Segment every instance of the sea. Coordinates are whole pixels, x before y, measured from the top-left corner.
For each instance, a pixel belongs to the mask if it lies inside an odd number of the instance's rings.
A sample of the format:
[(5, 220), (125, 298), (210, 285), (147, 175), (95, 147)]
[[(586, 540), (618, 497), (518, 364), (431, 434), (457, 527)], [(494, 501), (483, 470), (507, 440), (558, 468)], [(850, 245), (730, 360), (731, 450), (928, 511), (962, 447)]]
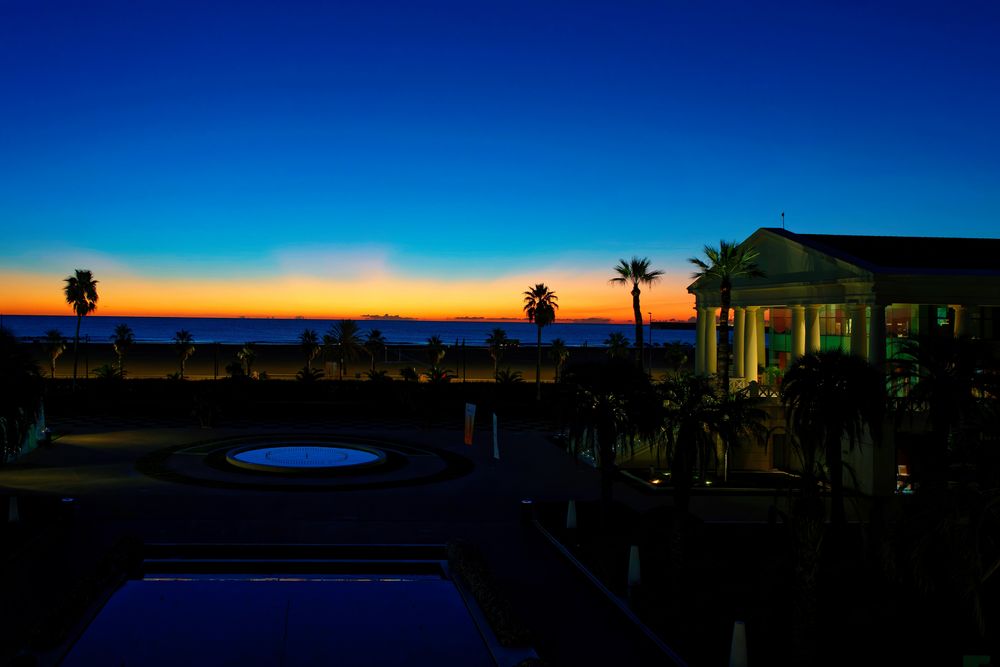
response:
[[(260, 344), (286, 344), (298, 342), (300, 334), (306, 329), (313, 329), (321, 336), (340, 320), (317, 319), (146, 317), (115, 317), (91, 315), (84, 318), (81, 327), (81, 338), (94, 342), (111, 340), (116, 326), (126, 323), (133, 331), (137, 342), (154, 343), (170, 342), (178, 330), (188, 330), (196, 341), (204, 343), (241, 344), (248, 342)], [(509, 338), (518, 340), (525, 345), (534, 343), (537, 335), (535, 325), (527, 321), (448, 320), (440, 321), (409, 319), (355, 319), (363, 337), (370, 329), (378, 329), (391, 345), (422, 345), (432, 336), (437, 336), (447, 345), (463, 343), (470, 346), (482, 346), (495, 328), (502, 328)], [(543, 344), (558, 338), (570, 347), (602, 346), (611, 333), (620, 332), (631, 342), (634, 337), (634, 324), (557, 322), (542, 329)], [(74, 335), (76, 316), (1, 315), (0, 325), (12, 331), (19, 339), (30, 340), (43, 338), (49, 330), (56, 329), (69, 339)], [(695, 344), (695, 329), (653, 329), (651, 334), (654, 344), (673, 342)], [(650, 329), (647, 325), (644, 331), (648, 339)]]

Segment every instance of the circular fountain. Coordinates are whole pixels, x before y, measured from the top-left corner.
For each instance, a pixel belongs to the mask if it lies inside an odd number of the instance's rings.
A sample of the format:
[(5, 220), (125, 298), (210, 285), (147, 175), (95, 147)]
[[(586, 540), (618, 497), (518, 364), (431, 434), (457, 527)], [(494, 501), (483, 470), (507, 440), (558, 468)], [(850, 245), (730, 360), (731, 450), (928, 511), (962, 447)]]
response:
[(235, 466), (256, 471), (271, 472), (332, 472), (370, 468), (385, 463), (386, 457), (385, 453), (378, 449), (361, 445), (342, 443), (292, 443), (287, 444), (263, 444), (240, 447), (226, 452), (226, 461)]
[(444, 481), (468, 474), (474, 466), (468, 458), (458, 453), (422, 444), (338, 434), (295, 434), (290, 433), (239, 436), (187, 443), (150, 452), (136, 461), (136, 469), (160, 480), (229, 489), (273, 490), (285, 492), (308, 491), (344, 491), (409, 486)]

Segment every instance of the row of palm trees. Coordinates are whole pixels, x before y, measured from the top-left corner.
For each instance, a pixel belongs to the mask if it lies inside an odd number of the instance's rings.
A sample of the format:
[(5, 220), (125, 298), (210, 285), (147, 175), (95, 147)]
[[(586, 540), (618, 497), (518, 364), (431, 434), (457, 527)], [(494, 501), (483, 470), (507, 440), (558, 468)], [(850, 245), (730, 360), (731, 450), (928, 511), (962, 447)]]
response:
[[(732, 280), (739, 277), (753, 277), (763, 275), (755, 263), (756, 251), (742, 244), (723, 241), (716, 248), (705, 246), (706, 261), (696, 258), (689, 259), (699, 268), (692, 277), (707, 277), (719, 280), (722, 307), (720, 321), (720, 382), (728, 386), (728, 314), (730, 309)], [(616, 275), (609, 280), (611, 284), (630, 287), (635, 324), (634, 359), (641, 366), (643, 355), (643, 322), (640, 298), (642, 286), (650, 287), (662, 277), (663, 271), (652, 268), (649, 258), (633, 256), (630, 260), (621, 259), (613, 269)], [(351, 320), (342, 320), (323, 336), (322, 345), (338, 351), (339, 373), (342, 379), (346, 363), (356, 358), (363, 349), (371, 355), (374, 372), (374, 360), (377, 353), (385, 348), (386, 340), (376, 328), (370, 331), (363, 341), (356, 323)], [(82, 318), (96, 310), (99, 297), (97, 289), (98, 281), (89, 270), (78, 269), (65, 279), (64, 296), (78, 318), (73, 340), (74, 362), (73, 376), (74, 386), (78, 374), (79, 342)], [(536, 394), (540, 399), (541, 345), (542, 329), (555, 321), (558, 302), (557, 294), (543, 283), (537, 283), (524, 292), (523, 310), (528, 320), (537, 326)], [(129, 326), (121, 324), (112, 338), (119, 361), (119, 372), (124, 372), (125, 353), (135, 340)], [(306, 356), (305, 368), (312, 373), (312, 363), (320, 353), (320, 338), (314, 330), (306, 330), (300, 337), (300, 343)], [(184, 376), (184, 364), (193, 352), (193, 341), (187, 331), (180, 331), (175, 337), (180, 363), (180, 377)], [(50, 365), (54, 372), (55, 361), (66, 348), (60, 346), (61, 334), (51, 330), (47, 335), (50, 353)], [(504, 344), (504, 339), (486, 341), (494, 360), (494, 377)], [(608, 339), (617, 356), (623, 353), (623, 338), (619, 336)]]

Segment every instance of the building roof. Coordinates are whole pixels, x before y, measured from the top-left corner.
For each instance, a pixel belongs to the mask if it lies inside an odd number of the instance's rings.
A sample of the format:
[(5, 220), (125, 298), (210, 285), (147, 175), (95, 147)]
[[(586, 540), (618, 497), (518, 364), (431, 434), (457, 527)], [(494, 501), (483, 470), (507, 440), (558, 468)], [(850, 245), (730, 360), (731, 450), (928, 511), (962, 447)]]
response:
[(1000, 274), (1000, 239), (898, 236), (872, 236), (816, 234), (799, 234), (779, 228), (764, 228), (768, 231), (846, 262), (859, 266), (876, 273)]

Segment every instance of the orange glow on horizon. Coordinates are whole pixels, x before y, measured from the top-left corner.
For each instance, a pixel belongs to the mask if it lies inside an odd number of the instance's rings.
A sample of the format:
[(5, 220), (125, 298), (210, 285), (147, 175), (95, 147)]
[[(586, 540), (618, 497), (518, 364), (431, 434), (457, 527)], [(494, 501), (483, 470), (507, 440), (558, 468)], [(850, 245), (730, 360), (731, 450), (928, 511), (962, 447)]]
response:
[[(95, 316), (260, 317), (333, 319), (344, 318), (360, 319), (362, 314), (386, 314), (425, 320), (465, 318), (502, 319), (523, 319), (521, 308), (523, 291), (541, 280), (559, 295), (558, 321), (605, 318), (615, 322), (633, 322), (631, 298), (627, 289), (609, 285), (605, 273), (584, 274), (564, 271), (540, 271), (538, 275), (508, 276), (491, 280), (449, 280), (382, 275), (366, 280), (331, 279), (289, 275), (257, 280), (151, 278), (127, 274), (96, 274), (100, 298)], [(72, 315), (62, 295), (62, 277), (45, 273), (0, 271), (0, 276), (6, 287), (0, 301), (0, 312), (27, 315)], [(651, 311), (656, 322), (672, 319), (686, 321), (693, 315), (693, 297), (685, 292), (690, 279), (681, 274), (667, 276), (653, 288), (642, 290), (643, 321)]]

